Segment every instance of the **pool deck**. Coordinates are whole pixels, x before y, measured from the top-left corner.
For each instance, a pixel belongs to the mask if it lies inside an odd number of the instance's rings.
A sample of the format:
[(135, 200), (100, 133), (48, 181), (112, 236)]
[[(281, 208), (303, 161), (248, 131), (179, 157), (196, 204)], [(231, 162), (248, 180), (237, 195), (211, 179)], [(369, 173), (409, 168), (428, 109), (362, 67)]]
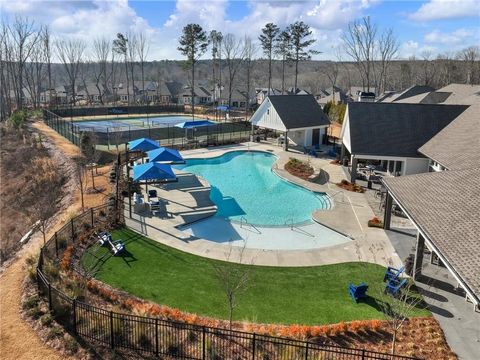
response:
[[(306, 155), (292, 151), (285, 152), (281, 147), (265, 143), (244, 143), (239, 145), (198, 149), (181, 152), (185, 158), (207, 158), (219, 156), (228, 151), (243, 150), (267, 151), (276, 155), (278, 159), (272, 168), (276, 173), (287, 180), (313, 191), (326, 193), (330, 196), (333, 206), (330, 210), (318, 210), (312, 216), (314, 220), (353, 239), (346, 243), (327, 247), (304, 250), (263, 250), (238, 247), (233, 247), (228, 260), (250, 264), (272, 266), (313, 266), (355, 261), (364, 261), (386, 265), (400, 265), (401, 261), (383, 229), (367, 228), (367, 221), (374, 216), (365, 194), (353, 193), (341, 189), (334, 184), (347, 177), (341, 166), (330, 164), (331, 158), (311, 158)], [(159, 197), (166, 199), (166, 206), (154, 217), (145, 212), (133, 213), (130, 219), (128, 215), (128, 205), (125, 215), (127, 226), (159, 242), (190, 253), (214, 259), (225, 260), (230, 252), (228, 241), (223, 244), (203, 239), (199, 239), (179, 230), (176, 226), (200, 220), (214, 214), (217, 209), (209, 198), (210, 186), (205, 180), (190, 174), (185, 174), (179, 171), (179, 181), (164, 186), (157, 190)], [(301, 160), (308, 160), (318, 174), (321, 170), (323, 175), (317, 182), (304, 181), (288, 173), (283, 167), (290, 157), (295, 157)], [(282, 236), (286, 228), (278, 228), (278, 236)]]

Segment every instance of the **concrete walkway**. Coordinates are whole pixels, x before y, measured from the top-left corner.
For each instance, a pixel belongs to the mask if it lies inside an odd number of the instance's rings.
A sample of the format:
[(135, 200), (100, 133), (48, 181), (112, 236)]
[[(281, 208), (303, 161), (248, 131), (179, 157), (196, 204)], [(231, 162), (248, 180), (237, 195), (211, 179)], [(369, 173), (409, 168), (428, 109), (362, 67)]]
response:
[[(184, 158), (206, 158), (220, 156), (228, 151), (245, 150), (267, 151), (276, 155), (279, 159), (272, 168), (279, 176), (313, 191), (326, 193), (330, 196), (333, 206), (330, 210), (318, 211), (313, 214), (314, 220), (354, 239), (347, 243), (322, 248), (303, 250), (293, 250), (243, 249), (236, 246), (229, 261), (240, 261), (259, 265), (278, 266), (312, 266), (354, 261), (363, 261), (387, 265), (399, 265), (401, 262), (383, 229), (366, 227), (367, 223), (374, 215), (364, 195), (345, 191), (334, 185), (346, 177), (339, 165), (330, 164), (331, 158), (313, 158), (293, 151), (285, 152), (282, 148), (262, 143), (244, 143), (239, 145), (198, 149), (182, 152)], [(223, 244), (194, 237), (188, 233), (180, 231), (176, 226), (191, 220), (211, 215), (212, 205), (206, 197), (206, 190), (210, 186), (200, 178), (193, 189), (204, 195), (194, 197), (191, 187), (182, 188), (181, 179), (177, 185), (173, 183), (163, 187), (159, 196), (167, 198), (167, 202), (165, 212), (166, 216), (154, 216), (148, 217), (143, 214), (134, 214), (132, 220), (127, 217), (127, 225), (157, 241), (184, 251), (206, 257), (224, 260), (229, 252), (228, 240)], [(323, 169), (327, 181), (316, 183), (303, 180), (293, 176), (282, 168), (291, 156), (309, 162), (318, 174)], [(284, 231), (291, 231), (288, 227)]]

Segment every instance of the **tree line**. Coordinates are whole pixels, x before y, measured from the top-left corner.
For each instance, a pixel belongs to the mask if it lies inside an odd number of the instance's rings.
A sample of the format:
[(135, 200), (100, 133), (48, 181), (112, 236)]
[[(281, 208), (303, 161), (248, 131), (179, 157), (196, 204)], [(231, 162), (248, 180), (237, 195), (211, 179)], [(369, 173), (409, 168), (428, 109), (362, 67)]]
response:
[[(22, 109), (27, 92), (30, 99), (29, 106), (38, 107), (49, 101), (41, 101), (42, 96), (51, 100), (53, 89), (60, 84), (66, 86), (73, 104), (77, 104), (77, 90), (79, 86), (93, 90), (100, 104), (107, 104), (114, 100), (120, 83), (126, 91), (128, 102), (147, 103), (145, 87), (148, 81), (163, 82), (169, 80), (187, 84), (193, 96), (197, 78), (208, 84), (208, 90), (212, 92), (214, 105), (221, 99), (230, 106), (234, 92), (240, 89), (248, 95), (254, 87), (266, 88), (269, 95), (273, 89), (282, 94), (301, 87), (314, 94), (327, 87), (347, 89), (357, 85), (368, 91), (373, 89), (378, 95), (387, 90), (398, 90), (416, 84), (440, 87), (453, 82), (474, 84), (480, 82), (479, 46), (472, 46), (456, 53), (446, 53), (435, 56), (430, 52), (422, 52), (419, 57), (398, 60), (399, 42), (392, 29), (379, 29), (368, 16), (350, 23), (339, 38), (332, 61), (314, 61), (311, 56), (319, 53), (311, 48), (316, 40), (309, 25), (299, 20), (283, 28), (269, 22), (259, 31), (258, 39), (232, 34), (223, 34), (217, 30), (206, 31), (198, 24), (187, 24), (179, 37), (178, 52), (185, 57), (186, 61), (147, 61), (152, 40), (143, 32), (121, 32), (113, 39), (98, 36), (89, 43), (78, 39), (54, 38), (48, 26), (38, 25), (25, 17), (16, 17), (10, 24), (2, 22), (0, 30), (0, 114), (3, 120), (15, 109)], [(137, 91), (142, 95), (135, 97)]]

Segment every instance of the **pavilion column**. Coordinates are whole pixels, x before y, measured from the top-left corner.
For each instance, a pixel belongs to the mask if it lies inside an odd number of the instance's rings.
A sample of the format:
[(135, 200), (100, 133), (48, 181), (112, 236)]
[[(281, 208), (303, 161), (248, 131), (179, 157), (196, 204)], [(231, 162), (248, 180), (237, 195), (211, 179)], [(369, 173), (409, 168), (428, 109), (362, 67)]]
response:
[(384, 230), (388, 230), (390, 229), (391, 221), (391, 216), (393, 201), (393, 199), (390, 193), (387, 190), (386, 195), (385, 203), (384, 218)]
[(357, 174), (358, 159), (354, 157), (352, 157), (351, 168), (351, 183), (355, 183)]
[(424, 237), (419, 233), (421, 232), (417, 232), (417, 238), (415, 254), (414, 262), (413, 275), (413, 279), (416, 280), (420, 277), (422, 268), (423, 259), (424, 255), (425, 241)]
[(284, 136), (284, 150), (287, 151), (288, 151), (288, 131), (289, 130), (285, 131)]

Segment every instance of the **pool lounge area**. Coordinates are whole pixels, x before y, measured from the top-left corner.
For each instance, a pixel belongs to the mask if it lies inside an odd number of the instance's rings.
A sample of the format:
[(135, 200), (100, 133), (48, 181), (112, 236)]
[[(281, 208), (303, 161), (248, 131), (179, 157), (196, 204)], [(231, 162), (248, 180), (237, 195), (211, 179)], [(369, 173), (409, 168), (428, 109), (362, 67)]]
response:
[[(331, 189), (329, 184), (320, 185), (294, 178), (283, 170), (282, 163), (296, 153), (286, 152), (269, 144), (245, 143), (240, 145), (193, 150), (182, 152), (187, 164), (173, 166), (179, 182), (158, 186), (158, 196), (164, 199), (161, 211), (134, 213), (127, 221), (128, 226), (160, 242), (194, 254), (217, 259), (224, 259), (226, 253), (232, 245), (236, 253), (244, 248), (244, 258), (239, 261), (265, 265), (300, 266), (316, 265), (358, 260), (360, 256), (367, 261), (386, 264), (401, 262), (385, 236), (370, 233), (372, 229), (362, 228), (360, 219), (365, 222), (372, 216), (367, 204), (359, 206), (356, 195), (340, 196), (336, 187)], [(342, 224), (351, 222), (358, 224), (354, 230), (351, 225), (342, 232)], [(289, 200), (292, 193), (296, 197), (301, 196), (302, 201)], [(268, 202), (262, 201), (263, 195), (272, 199)], [(378, 244), (372, 247), (376, 249), (376, 254), (371, 254), (372, 244)], [(214, 171), (216, 166), (223, 167), (223, 171)], [(244, 181), (250, 177), (254, 182)], [(341, 167), (334, 167), (335, 172)], [(325, 215), (325, 222), (321, 219)]]

